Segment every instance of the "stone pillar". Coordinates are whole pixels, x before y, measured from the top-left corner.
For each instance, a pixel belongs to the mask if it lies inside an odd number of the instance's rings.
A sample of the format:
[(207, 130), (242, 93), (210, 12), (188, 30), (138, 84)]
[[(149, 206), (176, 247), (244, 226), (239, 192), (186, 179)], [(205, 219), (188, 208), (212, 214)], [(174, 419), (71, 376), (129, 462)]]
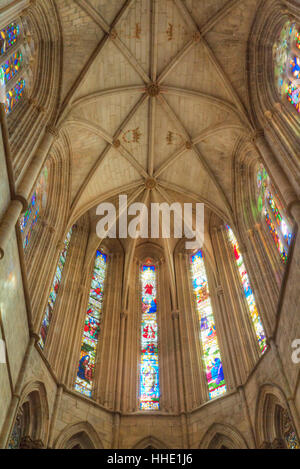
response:
[(58, 411), (60, 404), (64, 388), (64, 386), (60, 385), (59, 384), (57, 391), (54, 404), (50, 425), (48, 443), (48, 448), (52, 448), (54, 438), (53, 438)]
[(5, 448), (11, 433), (14, 420), (18, 407), (21, 395), (21, 391), (23, 386), (24, 379), (28, 364), (31, 352), (38, 337), (32, 336), (30, 339), (23, 361), (20, 372), (19, 373), (18, 378), (8, 411), (2, 428), (2, 432), (0, 436), (0, 448)]
[(181, 352), (181, 348), (179, 326), (179, 311), (172, 311), (173, 328), (174, 334), (174, 339), (176, 355), (176, 360), (177, 380), (178, 386), (179, 404), (180, 408), (179, 409), (181, 418), (181, 422), (183, 442), (183, 448), (189, 448), (188, 437), (187, 421), (185, 411), (186, 407), (185, 398), (186, 393), (185, 390), (183, 375), (182, 371), (183, 367)]
[(115, 411), (120, 413), (121, 409), (121, 396), (122, 392), (123, 374), (124, 362), (123, 364), (124, 350), (124, 342), (126, 323), (127, 317), (128, 315), (126, 311), (120, 313), (120, 324), (119, 345), (118, 368), (118, 374), (117, 381), (116, 392)]
[(283, 169), (277, 160), (271, 148), (264, 135), (264, 131), (257, 131), (253, 136), (253, 142), (255, 146), (262, 158), (265, 164), (270, 175), (274, 181), (279, 191), (282, 195), (282, 197), (287, 206), (289, 214), (293, 217), (298, 226), (300, 225), (300, 202), (295, 191), (294, 190)]

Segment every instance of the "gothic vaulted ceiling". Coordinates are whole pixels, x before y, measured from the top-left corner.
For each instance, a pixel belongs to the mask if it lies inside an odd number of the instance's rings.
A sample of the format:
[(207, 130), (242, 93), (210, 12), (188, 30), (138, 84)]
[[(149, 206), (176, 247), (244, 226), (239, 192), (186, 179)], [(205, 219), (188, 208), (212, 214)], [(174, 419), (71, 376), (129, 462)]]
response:
[(58, 0), (57, 5), (62, 23), (64, 47), (61, 127), (69, 139), (71, 152), (71, 184), (72, 212), (75, 219), (101, 201), (126, 193), (139, 200), (146, 200), (149, 195), (160, 201), (204, 201), (206, 206), (225, 219), (230, 220), (232, 216), (233, 191), (232, 166), (234, 151), (238, 141), (249, 126), (246, 69), (247, 40), (259, 0)]

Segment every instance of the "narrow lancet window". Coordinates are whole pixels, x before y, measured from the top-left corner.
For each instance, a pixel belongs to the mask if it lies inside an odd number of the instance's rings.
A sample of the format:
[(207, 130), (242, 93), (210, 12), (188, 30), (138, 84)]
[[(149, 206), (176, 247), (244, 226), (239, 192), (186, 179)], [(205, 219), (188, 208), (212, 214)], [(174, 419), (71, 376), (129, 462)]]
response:
[(80, 355), (75, 384), (75, 390), (80, 393), (88, 397), (92, 397), (92, 393), (95, 368), (96, 356), (100, 327), (102, 317), (103, 297), (107, 267), (107, 256), (100, 251), (97, 251), (89, 298), (88, 308), (87, 310), (83, 334)]
[(41, 174), (35, 189), (32, 195), (28, 208), (25, 213), (20, 220), (20, 229), (22, 234), (23, 244), (24, 251), (28, 248), (32, 234), (38, 221), (42, 214), (45, 209), (47, 201), (48, 181), (48, 169), (46, 165)]
[(64, 246), (60, 254), (59, 259), (50, 293), (47, 305), (42, 323), (40, 331), (40, 339), (38, 343), (41, 349), (44, 349), (46, 340), (48, 333), (54, 307), (57, 297), (62, 278), (62, 275), (66, 260), (70, 243), (72, 232), (72, 227), (66, 237), (64, 242)]
[(258, 205), (258, 209), (261, 214), (278, 251), (281, 261), (285, 264), (288, 258), (288, 253), (293, 237), (291, 222), (285, 214), (277, 197), (268, 175), (262, 163), (258, 168), (257, 175)]
[(191, 256), (191, 263), (192, 281), (193, 289), (200, 326), (200, 336), (202, 348), (202, 356), (205, 369), (209, 395), (209, 399), (213, 399), (226, 393), (226, 387), (220, 351), (218, 341), (214, 317), (209, 290), (202, 250)]
[(233, 250), (236, 263), (240, 279), (244, 292), (246, 300), (251, 321), (253, 325), (257, 340), (260, 351), (264, 353), (267, 347), (265, 331), (260, 317), (257, 308), (252, 288), (251, 288), (249, 279), (244, 262), (242, 255), (240, 251), (238, 242), (231, 228), (227, 224), (226, 229), (227, 227), (228, 238)]
[(141, 342), (140, 380), (140, 390), (139, 397), (140, 403), (139, 405), (141, 410), (159, 410), (160, 406), (159, 401), (160, 396), (159, 379), (158, 333), (157, 318), (157, 274), (156, 267), (151, 261), (147, 261), (141, 268), (140, 276), (142, 301)]

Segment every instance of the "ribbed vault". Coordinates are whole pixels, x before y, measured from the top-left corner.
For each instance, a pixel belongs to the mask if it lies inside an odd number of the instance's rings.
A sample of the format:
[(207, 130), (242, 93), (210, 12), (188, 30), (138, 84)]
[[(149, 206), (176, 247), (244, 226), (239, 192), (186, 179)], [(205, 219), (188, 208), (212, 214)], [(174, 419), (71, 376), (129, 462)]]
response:
[[(208, 213), (212, 212), (234, 225), (233, 194), (234, 185), (232, 163), (235, 148), (241, 136), (252, 132), (252, 127), (248, 112), (248, 95), (246, 79), (246, 61), (247, 39), (260, 0), (230, 0), (205, 0), (200, 4), (194, 0), (75, 0), (72, 4), (78, 20), (78, 41), (70, 24), (66, 6), (58, 2), (64, 39), (64, 65), (60, 114), (56, 125), (71, 141), (71, 200), (70, 223), (74, 222), (84, 213), (95, 208), (98, 203), (116, 198), (120, 194), (128, 194), (129, 201), (204, 202)], [(126, 245), (125, 276), (129, 282), (128, 272), (137, 240), (132, 240)], [(172, 278), (172, 246), (165, 240), (164, 246)]]

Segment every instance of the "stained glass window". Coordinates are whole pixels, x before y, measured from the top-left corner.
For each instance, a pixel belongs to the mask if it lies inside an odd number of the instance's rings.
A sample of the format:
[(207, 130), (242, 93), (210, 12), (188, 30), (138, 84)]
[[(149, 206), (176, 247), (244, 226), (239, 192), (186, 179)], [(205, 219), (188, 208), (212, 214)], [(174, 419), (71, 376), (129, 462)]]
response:
[(94, 270), (92, 278), (88, 307), (85, 322), (81, 346), (80, 356), (75, 384), (75, 390), (88, 397), (92, 397), (92, 391), (95, 368), (96, 354), (102, 316), (103, 296), (107, 266), (107, 256), (100, 251), (97, 250)]
[(22, 51), (17, 51), (7, 60), (0, 66), (0, 86), (3, 86), (7, 84), (18, 72), (22, 64), (23, 60), (23, 56), (21, 52)]
[(238, 269), (239, 275), (243, 288), (250, 315), (251, 320), (255, 331), (256, 336), (261, 353), (264, 353), (267, 348), (266, 337), (262, 322), (259, 315), (256, 304), (253, 292), (251, 288), (249, 279), (244, 262), (242, 255), (240, 251), (238, 242), (231, 228), (227, 224), (226, 226), (229, 240), (231, 244), (233, 249), (234, 255)]
[(13, 22), (12, 22), (5, 28), (0, 31), (0, 55), (2, 55), (6, 53), (10, 47), (12, 47), (17, 41), (18, 37), (20, 34), (20, 27), (17, 23)]
[(19, 449), (20, 447), (21, 440), (23, 435), (23, 431), (24, 423), (23, 415), (22, 411), (18, 411), (18, 412), (14, 425), (10, 438), (8, 445), (8, 449)]
[(58, 293), (67, 256), (71, 238), (72, 232), (72, 227), (66, 237), (63, 248), (59, 256), (58, 264), (56, 270), (48, 301), (45, 312), (40, 331), (40, 336), (39, 345), (41, 349), (44, 349), (47, 336), (53, 312), (54, 307)]
[(23, 246), (24, 250), (28, 247), (32, 234), (39, 218), (46, 206), (47, 198), (48, 174), (47, 166), (45, 166), (38, 181), (37, 185), (33, 194), (27, 210), (23, 216), (20, 220), (20, 227), (22, 235), (23, 242)]
[(20, 78), (20, 79), (16, 84), (6, 95), (5, 109), (6, 113), (10, 113), (12, 110), (20, 100), (23, 97), (26, 85), (25, 79), (24, 78)]
[(287, 410), (285, 409), (282, 414), (282, 432), (288, 449), (300, 449), (300, 444), (292, 421)]
[(274, 45), (273, 51), (274, 67), (274, 72), (277, 89), (282, 98), (286, 97), (290, 103), (294, 106), (297, 111), (300, 112), (300, 43), (300, 39), (299, 28), (293, 23), (287, 22), (281, 30), (278, 40)]
[(159, 410), (159, 399), (160, 395), (159, 380), (158, 334), (157, 317), (157, 287), (156, 268), (150, 261), (142, 265), (140, 274), (142, 303), (141, 340), (140, 382), (140, 387), (139, 398), (141, 410)]
[(226, 393), (226, 387), (220, 351), (218, 342), (216, 329), (209, 291), (207, 278), (202, 250), (191, 256), (191, 262), (192, 282), (194, 295), (197, 309), (200, 326), (200, 334), (202, 349), (202, 356), (204, 364), (209, 394), (209, 398), (213, 399)]
[(287, 262), (289, 248), (293, 238), (293, 235), (291, 227), (291, 222), (283, 215), (283, 211), (278, 200), (276, 199), (274, 187), (273, 189), (269, 176), (263, 165), (261, 164), (258, 169), (257, 174), (258, 207), (259, 213), (261, 213), (265, 221), (271, 236), (276, 246), (283, 264)]

